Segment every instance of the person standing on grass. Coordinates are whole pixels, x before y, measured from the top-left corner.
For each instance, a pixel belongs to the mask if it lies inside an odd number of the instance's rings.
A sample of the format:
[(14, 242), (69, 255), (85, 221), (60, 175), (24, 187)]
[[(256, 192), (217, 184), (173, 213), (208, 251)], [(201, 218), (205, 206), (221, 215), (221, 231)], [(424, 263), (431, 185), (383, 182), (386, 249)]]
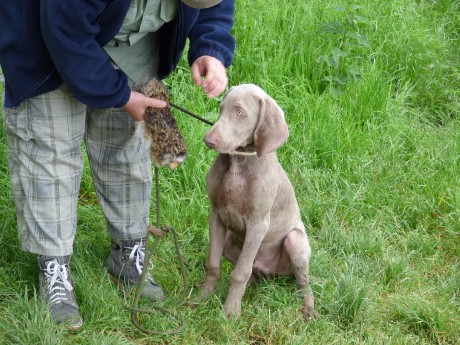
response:
[[(144, 266), (151, 267), (144, 260), (146, 230), (149, 220), (152, 174), (149, 148), (140, 125), (147, 107), (165, 107), (165, 102), (147, 97), (133, 90), (135, 85), (153, 77), (164, 78), (174, 70), (189, 38), (188, 56), (193, 82), (211, 98), (222, 94), (228, 83), (226, 68), (232, 63), (235, 44), (231, 31), (234, 20), (234, 0), (18, 0), (0, 2), (0, 64), (5, 77), (4, 124), (8, 145), (9, 170), (17, 216), (18, 232), (22, 250), (38, 254), (40, 295), (47, 304), (52, 318), (58, 323), (66, 323), (72, 331), (81, 328), (82, 321), (74, 293), (69, 265), (77, 222), (76, 211), (83, 166), (81, 142), (84, 138), (98, 199), (104, 214), (112, 244), (107, 264), (109, 274), (128, 288), (138, 281)], [(142, 289), (142, 296), (151, 299), (164, 299), (163, 291), (148, 274), (148, 282)]]

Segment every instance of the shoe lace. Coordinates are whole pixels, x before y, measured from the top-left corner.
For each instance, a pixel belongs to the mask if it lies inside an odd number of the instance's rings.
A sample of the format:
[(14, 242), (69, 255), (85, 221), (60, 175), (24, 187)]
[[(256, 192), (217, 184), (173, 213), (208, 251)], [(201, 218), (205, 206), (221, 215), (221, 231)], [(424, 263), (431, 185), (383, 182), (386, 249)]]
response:
[(69, 269), (67, 265), (61, 265), (55, 260), (46, 263), (46, 267), (44, 273), (47, 279), (50, 298), (49, 299), (49, 303), (60, 303), (69, 300), (67, 296), (66, 291), (72, 292), (73, 288), (69, 280)]
[[(145, 242), (143, 241), (139, 241), (141, 242), (135, 244), (132, 248), (131, 247), (127, 247), (127, 249), (131, 249), (131, 250), (129, 257), (130, 260), (134, 259), (135, 261), (135, 266), (138, 272), (139, 276), (142, 274), (144, 265), (145, 257)], [(149, 281), (153, 281), (153, 278), (149, 272), (148, 271), (147, 273), (147, 277), (146, 277)], [(150, 259), (149, 262), (149, 271), (154, 267), (153, 263)]]

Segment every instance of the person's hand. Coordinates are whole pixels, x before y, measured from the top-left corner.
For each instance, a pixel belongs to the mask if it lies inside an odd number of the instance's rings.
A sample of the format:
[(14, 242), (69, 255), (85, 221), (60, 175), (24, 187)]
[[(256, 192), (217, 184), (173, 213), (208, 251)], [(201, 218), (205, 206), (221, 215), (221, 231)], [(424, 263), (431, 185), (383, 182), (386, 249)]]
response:
[(132, 91), (129, 100), (122, 108), (136, 121), (142, 121), (144, 117), (146, 109), (149, 107), (158, 108), (163, 108), (167, 106), (167, 103), (164, 101), (148, 97), (138, 92)]
[(198, 87), (202, 87), (204, 92), (207, 94), (208, 98), (212, 98), (221, 94), (225, 89), (228, 83), (228, 79), (225, 67), (220, 60), (210, 56), (202, 56), (195, 60), (191, 67), (191, 72), (193, 80)]

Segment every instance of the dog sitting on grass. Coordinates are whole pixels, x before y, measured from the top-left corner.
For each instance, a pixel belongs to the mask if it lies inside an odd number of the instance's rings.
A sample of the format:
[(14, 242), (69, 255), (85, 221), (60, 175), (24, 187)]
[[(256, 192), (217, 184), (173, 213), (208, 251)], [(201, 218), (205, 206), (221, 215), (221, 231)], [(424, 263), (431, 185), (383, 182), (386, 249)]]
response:
[(206, 276), (200, 292), (200, 299), (207, 297), (214, 291), (220, 272), (220, 264), (222, 255), (236, 265), (231, 275), (228, 295), (223, 308), (227, 316), (239, 316), (241, 312), (241, 302), (247, 283), (259, 275), (270, 277), (281, 275), (294, 275), (303, 295), (302, 315), (307, 320), (317, 316), (314, 310), (314, 297), (308, 285), (309, 279), (309, 262), (311, 250), (292, 184), (278, 161), (275, 151), (288, 139), (288, 129), (283, 112), (273, 99), (256, 85), (247, 84), (233, 87), (224, 98), (220, 107), (220, 117), (204, 138), (206, 145), (219, 153), (207, 175), (206, 186), (211, 205), (209, 223), (209, 248), (206, 264)]

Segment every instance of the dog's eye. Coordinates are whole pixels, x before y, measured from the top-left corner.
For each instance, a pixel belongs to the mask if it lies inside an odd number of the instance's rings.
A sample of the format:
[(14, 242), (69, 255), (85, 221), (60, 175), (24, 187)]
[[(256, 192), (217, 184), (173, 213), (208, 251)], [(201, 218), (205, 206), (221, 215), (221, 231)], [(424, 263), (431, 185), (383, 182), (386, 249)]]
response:
[(242, 110), (237, 110), (236, 113), (237, 116), (243, 116), (243, 114), (244, 114)]

